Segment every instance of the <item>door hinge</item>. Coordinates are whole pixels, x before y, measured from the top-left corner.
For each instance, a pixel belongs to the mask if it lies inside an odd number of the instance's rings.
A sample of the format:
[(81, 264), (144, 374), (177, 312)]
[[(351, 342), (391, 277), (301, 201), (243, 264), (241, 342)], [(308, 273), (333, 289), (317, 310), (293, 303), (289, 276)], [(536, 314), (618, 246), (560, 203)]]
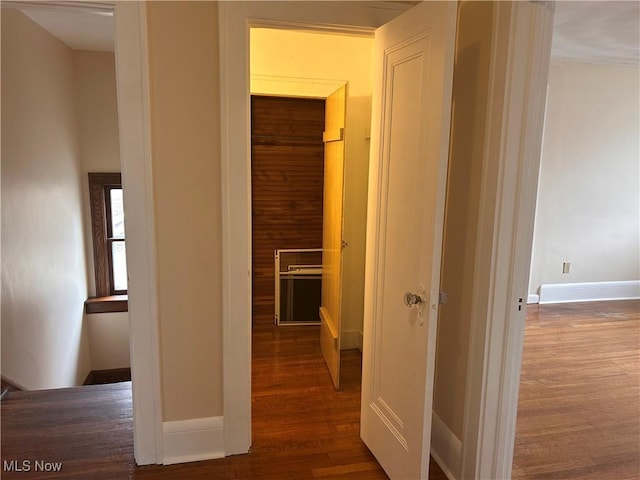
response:
[(439, 304), (442, 305), (446, 304), (448, 299), (447, 293), (444, 291), (440, 291), (439, 294)]

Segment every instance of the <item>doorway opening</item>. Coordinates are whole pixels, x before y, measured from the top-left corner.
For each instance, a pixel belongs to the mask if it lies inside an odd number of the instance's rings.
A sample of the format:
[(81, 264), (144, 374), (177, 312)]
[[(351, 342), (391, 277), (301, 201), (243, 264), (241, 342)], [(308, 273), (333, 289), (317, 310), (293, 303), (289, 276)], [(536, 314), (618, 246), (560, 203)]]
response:
[[(624, 38), (638, 38), (638, 4), (594, 2), (582, 8), (560, 1), (555, 6), (555, 16), (540, 162), (527, 308), (519, 384), (514, 455), (512, 475), (516, 479), (531, 478), (540, 472), (569, 479), (585, 477), (596, 470), (598, 478), (621, 478), (639, 470), (638, 409), (629, 409), (640, 401), (638, 383), (630, 380), (640, 374), (638, 362), (640, 323), (640, 271), (637, 246), (640, 239), (638, 204), (640, 188), (638, 169), (638, 107), (638, 43), (628, 44)], [(544, 460), (532, 461), (531, 452), (544, 452)], [(588, 436), (589, 450), (584, 452), (581, 435)], [(557, 184), (557, 178), (572, 178), (569, 185)], [(604, 43), (602, 32), (613, 32)]]
[[(252, 149), (252, 242), (253, 246), (252, 391), (253, 451), (269, 448), (269, 442), (307, 442), (309, 438), (296, 436), (304, 433), (327, 441), (342, 431), (356, 449), (363, 448), (359, 429), (360, 408), (362, 329), (364, 290), (364, 242), (365, 238), (371, 96), (370, 73), (372, 67), (370, 59), (372, 37), (348, 36), (344, 40), (364, 44), (366, 48), (354, 54), (343, 53), (347, 48), (334, 46), (340, 36), (305, 32), (280, 31), (275, 29), (251, 28), (251, 37)], [(261, 187), (260, 198), (270, 186), (273, 191), (285, 191), (285, 187), (275, 188), (277, 181), (261, 183), (271, 177), (280, 180), (285, 174), (256, 172), (255, 157), (264, 155), (264, 143), (272, 147), (279, 141), (273, 138), (264, 139), (264, 127), (257, 127), (256, 114), (258, 104), (284, 102), (283, 97), (309, 97), (308, 90), (321, 88), (330, 93), (338, 83), (350, 82), (347, 103), (346, 147), (345, 160), (344, 205), (345, 271), (349, 268), (347, 254), (359, 251), (361, 258), (360, 271), (344, 277), (342, 297), (360, 309), (357, 315), (347, 315), (348, 307), (342, 307), (344, 329), (341, 333), (341, 389), (335, 393), (320, 353), (320, 336), (318, 327), (274, 327), (274, 294), (273, 245), (268, 253), (262, 253), (263, 259), (256, 258), (257, 249), (264, 240), (261, 233), (256, 234), (256, 216), (261, 216), (268, 206), (265, 199), (257, 200), (255, 190)], [(363, 82), (368, 90), (354, 88), (353, 77), (340, 72), (332, 75), (346, 80), (316, 79), (324, 73), (304, 64), (308, 51), (328, 51), (335, 62), (338, 51), (353, 65), (355, 57), (362, 63), (356, 72), (367, 77)], [(279, 55), (266, 50), (264, 63), (260, 63), (259, 49), (278, 41), (278, 35), (286, 40), (271, 50)], [(297, 45), (303, 53), (303, 58), (296, 62), (285, 46)], [(324, 42), (323, 46), (304, 45), (300, 37), (309, 37), (318, 42)], [(261, 273), (261, 267), (255, 262), (270, 263), (271, 269), (267, 274)], [(288, 434), (276, 437), (273, 425), (279, 425)], [(432, 478), (438, 478), (439, 467), (431, 463)], [(305, 69), (302, 74), (294, 71), (291, 64)], [(369, 454), (367, 462), (373, 461), (371, 468), (380, 468)], [(362, 204), (353, 206), (353, 196), (358, 197)], [(347, 288), (355, 288), (356, 294), (344, 293)], [(263, 297), (262, 285), (268, 285), (267, 295)], [(277, 66), (281, 57), (290, 64)], [(321, 384), (316, 383), (319, 376), (324, 378)], [(352, 169), (362, 168), (355, 176)], [(350, 155), (350, 147), (359, 153)], [(261, 298), (269, 300), (267, 308)], [(271, 229), (271, 237), (277, 234)]]
[[(349, 337), (341, 346), (356, 367), (345, 369), (349, 378), (347, 389), (359, 388), (364, 270), (364, 246), (367, 190), (368, 140), (365, 135), (370, 119), (370, 84), (369, 79), (372, 38), (263, 28), (250, 28), (251, 58), (252, 258), (252, 288), (253, 378), (262, 368), (257, 358), (274, 347), (274, 342), (283, 342), (278, 349), (296, 341), (300, 344), (291, 350), (301, 353), (303, 345), (305, 353), (320, 361), (318, 374), (327, 382), (327, 392), (333, 395), (334, 390), (320, 351), (320, 327), (316, 325), (297, 326), (294, 321), (287, 325), (276, 326), (276, 292), (275, 251), (282, 249), (316, 250), (308, 253), (311, 258), (299, 261), (322, 267), (323, 219), (323, 204), (325, 200), (324, 165), (325, 99), (337, 88), (349, 81), (352, 94), (347, 101), (348, 130), (358, 128), (360, 137), (353, 133), (346, 148), (345, 189), (332, 195), (344, 195), (345, 203), (344, 220), (345, 235), (350, 235), (349, 248), (345, 250), (345, 274), (352, 280), (345, 295), (344, 310), (351, 321), (344, 322)], [(315, 315), (308, 323), (319, 323), (319, 304), (314, 307)], [(356, 419), (359, 414), (359, 395), (352, 405)], [(309, 58), (308, 51), (322, 51), (326, 54)], [(278, 300), (283, 300), (286, 288), (285, 282)], [(254, 383), (254, 396), (261, 387)], [(254, 424), (256, 418), (260, 413), (254, 408)]]
[[(323, 240), (323, 202), (327, 201), (324, 182), (324, 163), (325, 99), (335, 90), (348, 82), (350, 90), (347, 100), (347, 115), (344, 178), (344, 188), (330, 195), (341, 195), (344, 200), (343, 217), (343, 239), (350, 244), (344, 251), (343, 279), (348, 277), (350, 282), (343, 282), (342, 309), (344, 321), (342, 328), (347, 337), (340, 346), (346, 350), (361, 348), (364, 270), (364, 249), (368, 171), (368, 139), (366, 135), (370, 120), (370, 79), (372, 38), (368, 36), (348, 36), (267, 28), (250, 28), (250, 39), (252, 111), (252, 170), (253, 324), (275, 322), (275, 292), (274, 251), (280, 249), (321, 249)], [(326, 52), (310, 59), (308, 51)]]
[[(6, 220), (14, 224), (7, 234), (5, 252), (9, 261), (20, 238), (31, 237), (29, 245), (19, 247), (20, 262), (8, 262), (6, 283), (16, 293), (6, 298), (8, 308), (22, 319), (11, 328), (5, 332), (3, 355), (3, 375), (28, 390), (65, 387), (130, 380), (129, 320), (127, 310), (127, 280), (122, 192), (116, 70), (114, 6), (67, 5), (8, 2), (3, 11), (14, 25), (3, 36), (19, 39), (19, 46), (6, 42), (7, 61), (12, 61), (12, 73), (6, 97), (23, 99), (17, 112), (10, 101), (3, 110), (4, 122), (13, 133), (7, 147), (12, 153), (6, 157), (23, 159), (17, 165), (7, 163), (4, 181), (13, 187), (2, 194), (6, 203), (33, 207), (34, 211), (28, 214), (12, 207), (13, 214), (24, 218), (17, 223), (7, 215)], [(26, 186), (50, 193), (49, 197), (32, 195)], [(14, 300), (28, 294), (33, 297), (28, 305)], [(38, 151), (28, 144), (38, 135)], [(36, 77), (44, 79), (40, 85), (25, 80)], [(36, 343), (36, 355), (31, 354), (32, 348), (25, 345)], [(33, 330), (41, 332), (34, 339)]]
[[(318, 455), (326, 454), (337, 432), (341, 432), (346, 456), (359, 460), (359, 467), (384, 479), (382, 470), (358, 439), (360, 368), (360, 355), (358, 351), (352, 352), (354, 360), (350, 363), (353, 382), (336, 393), (321, 353), (319, 315), (321, 299), (323, 223), (325, 98), (318, 98), (252, 95), (251, 102), (252, 251), (252, 406), (253, 453), (258, 455), (276, 444), (284, 450), (294, 452), (303, 445), (314, 445)], [(301, 474), (314, 475), (309, 465), (300, 465)], [(335, 468), (332, 462), (318, 468)]]
[[(8, 193), (11, 203), (18, 201), (32, 213), (13, 211), (24, 219), (9, 230), (10, 242), (3, 243), (3, 254), (19, 239), (29, 238), (29, 245), (20, 245), (20, 261), (3, 270), (3, 284), (10, 287), (15, 295), (4, 304), (21, 319), (18, 323), (3, 314), (3, 327), (13, 324), (19, 327), (3, 329), (3, 372), (23, 390), (41, 390), (35, 393), (10, 393), (17, 402), (37, 398), (64, 399), (66, 395), (74, 395), (91, 405), (91, 395), (131, 410), (132, 400), (129, 323), (126, 294), (127, 287), (125, 266), (122, 191), (120, 179), (103, 184), (103, 207), (110, 210), (112, 222), (104, 224), (107, 248), (102, 253), (111, 258), (110, 267), (102, 272), (114, 288), (106, 293), (99, 292), (95, 285), (98, 267), (92, 246), (90, 173), (117, 175), (121, 172), (119, 122), (126, 112), (118, 112), (119, 85), (116, 74), (114, 5), (8, 2), (2, 5), (3, 35), (3, 60), (13, 63), (3, 88), (3, 128), (12, 128), (11, 141), (2, 145), (13, 152), (5, 157), (17, 159), (18, 165), (3, 164), (3, 179), (12, 189), (3, 190), (3, 205)], [(52, 423), (35, 420), (35, 426), (51, 433), (56, 414), (54, 409), (47, 413)], [(76, 389), (70, 387), (116, 382), (120, 384)], [(133, 443), (133, 433), (128, 429), (123, 436)], [(31, 296), (29, 303), (14, 300)]]
[[(341, 442), (344, 453), (363, 470), (382, 479), (387, 477), (359, 438), (361, 355), (361, 342), (364, 269), (364, 248), (367, 186), (368, 144), (365, 131), (370, 122), (370, 86), (369, 79), (372, 38), (261, 28), (250, 28), (251, 100), (252, 302), (252, 451), (256, 453), (269, 448), (295, 449), (305, 445), (314, 445), (318, 455), (326, 454), (334, 442)], [(341, 387), (336, 391), (321, 352), (320, 295), (311, 285), (315, 280), (320, 287), (320, 277), (294, 276), (291, 268), (318, 266), (322, 275), (323, 218), (326, 195), (339, 195), (345, 200), (344, 229), (349, 234), (349, 247), (343, 251), (345, 262), (344, 271), (351, 280), (346, 293), (345, 310), (349, 318), (344, 325), (353, 334), (343, 345)], [(345, 186), (338, 191), (325, 188), (325, 99), (335, 90), (348, 82), (353, 95), (347, 99), (347, 141), (344, 172)], [(289, 317), (285, 303), (296, 304), (298, 292), (305, 292), (303, 302), (314, 304), (299, 317)], [(332, 461), (323, 468), (347, 468), (345, 461)], [(326, 52), (309, 59), (308, 51)], [(282, 264), (277, 272), (275, 253), (280, 251), (278, 259)], [(354, 226), (354, 216), (360, 217)]]

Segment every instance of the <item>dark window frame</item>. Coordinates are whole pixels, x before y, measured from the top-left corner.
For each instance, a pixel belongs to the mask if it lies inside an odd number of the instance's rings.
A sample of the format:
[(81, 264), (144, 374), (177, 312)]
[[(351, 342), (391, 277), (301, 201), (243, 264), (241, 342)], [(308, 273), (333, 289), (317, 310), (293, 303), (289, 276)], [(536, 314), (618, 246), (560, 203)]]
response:
[(124, 241), (124, 239), (115, 239), (111, 238), (110, 190), (122, 188), (121, 173), (89, 173), (89, 190), (93, 245), (96, 297), (103, 297), (119, 295), (127, 295), (127, 290), (115, 290), (113, 283), (113, 269), (111, 253), (111, 244), (115, 241)]

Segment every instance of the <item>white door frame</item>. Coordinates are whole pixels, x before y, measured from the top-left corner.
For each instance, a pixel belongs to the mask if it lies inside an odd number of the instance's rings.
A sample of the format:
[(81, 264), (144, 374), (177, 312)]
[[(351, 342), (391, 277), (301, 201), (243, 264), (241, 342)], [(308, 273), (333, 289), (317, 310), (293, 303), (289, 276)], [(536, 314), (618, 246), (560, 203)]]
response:
[[(465, 408), (462, 461), (462, 478), (510, 478), (521, 352), (540, 148), (552, 21), (551, 4), (540, 2), (496, 2), (495, 27), (492, 54), (489, 125), (483, 172), (476, 276)], [(249, 26), (275, 25), (339, 32), (368, 33), (384, 22), (379, 9), (360, 6), (328, 8), (325, 2), (298, 3), (274, 2), (221, 2), (219, 6), (220, 45), (223, 238), (223, 353), (224, 439), (226, 455), (247, 452), (251, 444), (251, 359), (251, 270), (249, 104)]]
[(330, 6), (325, 2), (223, 2), (219, 3), (221, 99), (222, 201), (223, 273), (223, 386), (224, 446), (226, 455), (248, 452), (251, 445), (251, 227), (249, 77), (249, 27), (254, 26), (272, 26), (358, 35), (372, 35), (375, 28), (398, 14), (398, 8), (392, 4), (372, 8), (366, 4), (346, 6), (337, 2)]
[(162, 421), (158, 319), (156, 249), (152, 167), (150, 135), (149, 90), (149, 76), (147, 48), (146, 7), (144, 2), (117, 2), (115, 6), (115, 50), (121, 163), (126, 215), (127, 243), (127, 264), (129, 280), (128, 304), (133, 401), (134, 441), (134, 457), (138, 465), (156, 464), (163, 462)]
[(553, 2), (519, 2), (496, 2), (494, 10), (488, 107), (477, 246), (465, 398), (461, 463), (461, 478), (496, 478), (507, 479), (511, 477), (519, 384), (539, 167), (553, 20)]

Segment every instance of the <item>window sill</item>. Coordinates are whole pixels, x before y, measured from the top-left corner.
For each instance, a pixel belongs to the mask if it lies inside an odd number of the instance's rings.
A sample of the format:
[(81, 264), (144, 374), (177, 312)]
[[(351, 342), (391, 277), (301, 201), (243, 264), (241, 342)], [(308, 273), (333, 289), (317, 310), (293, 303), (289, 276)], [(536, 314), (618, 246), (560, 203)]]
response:
[(114, 296), (98, 297), (90, 297), (85, 302), (85, 313), (89, 314), (100, 313), (128, 312), (128, 295), (112, 295)]

